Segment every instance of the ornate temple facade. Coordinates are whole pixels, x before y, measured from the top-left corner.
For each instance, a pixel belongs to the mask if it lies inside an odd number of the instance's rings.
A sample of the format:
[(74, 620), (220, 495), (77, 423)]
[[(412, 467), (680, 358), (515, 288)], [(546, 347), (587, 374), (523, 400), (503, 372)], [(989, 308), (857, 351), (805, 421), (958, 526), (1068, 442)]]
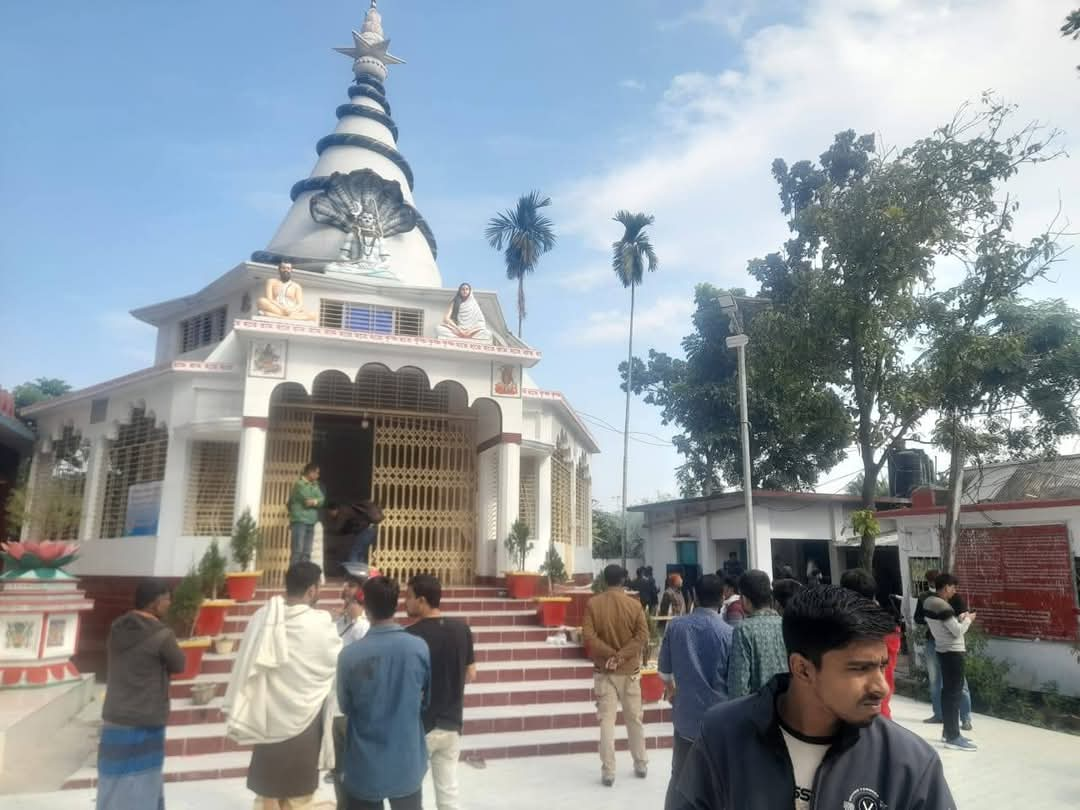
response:
[[(238, 515), (249, 508), (263, 531), (259, 565), (271, 585), (280, 582), (289, 557), (286, 505), (289, 490), (309, 459), (319, 464), (328, 499), (347, 502), (371, 497), (385, 510), (372, 562), (392, 576), (432, 570), (450, 584), (498, 576), (510, 566), (502, 540), (519, 517), (530, 526), (536, 545), (527, 567), (536, 571), (552, 541), (572, 574), (590, 572), (591, 510), (589, 462), (598, 447), (564, 396), (535, 386), (530, 373), (542, 355), (510, 333), (496, 294), (442, 282), (436, 240), (413, 197), (413, 171), (397, 148), (398, 132), (384, 88), (389, 66), (402, 62), (391, 54), (374, 2), (351, 46), (335, 49), (352, 59), (353, 79), (333, 132), (318, 140), (316, 165), (291, 191), (292, 205), (267, 247), (191, 295), (134, 310), (133, 316), (157, 328), (155, 366), (26, 409), (39, 428), (32, 466), (32, 514), (45, 514), (47, 504), (63, 501), (72, 514), (60, 533), (85, 542), (72, 572), (86, 576), (181, 576), (214, 538), (227, 538)], [(328, 571), (345, 555), (337, 539), (327, 536), (321, 542)], [(28, 538), (47, 530), (33, 519), (23, 530)]]

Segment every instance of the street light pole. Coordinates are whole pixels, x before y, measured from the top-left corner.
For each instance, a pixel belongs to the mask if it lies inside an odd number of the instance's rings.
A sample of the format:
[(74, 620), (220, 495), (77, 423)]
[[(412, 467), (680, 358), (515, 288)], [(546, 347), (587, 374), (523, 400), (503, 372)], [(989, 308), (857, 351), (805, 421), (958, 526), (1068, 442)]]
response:
[(743, 479), (744, 508), (746, 519), (747, 554), (748, 566), (751, 570), (758, 568), (757, 552), (755, 540), (755, 529), (753, 515), (753, 501), (751, 483), (751, 471), (750, 454), (745, 351), (749, 340), (745, 334), (737, 334), (726, 338), (726, 344), (729, 349), (734, 348), (737, 352), (741, 439)]

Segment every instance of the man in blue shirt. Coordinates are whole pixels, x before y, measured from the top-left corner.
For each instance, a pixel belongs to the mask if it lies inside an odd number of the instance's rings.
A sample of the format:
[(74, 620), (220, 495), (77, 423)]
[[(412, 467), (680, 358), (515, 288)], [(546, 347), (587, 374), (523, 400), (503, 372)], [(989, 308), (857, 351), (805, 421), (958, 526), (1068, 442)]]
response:
[(421, 810), (421, 787), (428, 761), (422, 715), (430, 693), (430, 659), (428, 646), (422, 639), (404, 632), (394, 619), (399, 596), (399, 585), (394, 581), (380, 576), (368, 579), (363, 585), (364, 605), (372, 626), (364, 638), (344, 648), (338, 659), (337, 683), (340, 708), (347, 719), (347, 738), (344, 757), (343, 778), (348, 810), (382, 810), (384, 799), (390, 799), (391, 810)]
[(727, 700), (728, 663), (734, 629), (720, 618), (718, 609), (723, 600), (723, 580), (714, 574), (702, 577), (697, 586), (698, 606), (688, 615), (672, 620), (664, 635), (658, 665), (660, 677), (665, 683), (665, 696), (673, 705), (673, 742), (672, 773), (666, 806), (671, 804), (672, 792), (693, 743), (698, 738), (702, 716), (714, 704)]

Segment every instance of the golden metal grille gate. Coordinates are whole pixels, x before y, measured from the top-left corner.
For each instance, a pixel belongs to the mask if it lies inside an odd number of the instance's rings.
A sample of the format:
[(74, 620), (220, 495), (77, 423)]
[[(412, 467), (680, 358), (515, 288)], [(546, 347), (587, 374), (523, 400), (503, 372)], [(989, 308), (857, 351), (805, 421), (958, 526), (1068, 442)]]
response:
[[(445, 584), (468, 584), (474, 576), (475, 554), (477, 473), (473, 420), (446, 414), (356, 411), (357, 419), (364, 417), (374, 420), (375, 434), (372, 497), (385, 512), (371, 562), (383, 572), (402, 581), (419, 572), (434, 573)], [(263, 543), (259, 560), (267, 586), (281, 586), (290, 552), (287, 507), (288, 493), (311, 456), (314, 413), (325, 410), (341, 413), (352, 408), (292, 405), (272, 407), (268, 434), (260, 525)]]
[(298, 479), (304, 465), (310, 461), (312, 442), (313, 412), (310, 408), (287, 406), (275, 406), (271, 410), (265, 458), (259, 526), (262, 543), (258, 554), (258, 565), (264, 571), (263, 579), (265, 586), (281, 587), (289, 563), (290, 549), (287, 503), (292, 486)]
[(564, 563), (568, 573), (572, 573), (574, 557), (571, 536), (571, 506), (572, 476), (570, 463), (556, 453), (551, 460), (551, 540)]
[(382, 573), (402, 581), (419, 572), (433, 572), (445, 584), (468, 584), (474, 575), (477, 474), (473, 422), (448, 415), (420, 414), (375, 414), (375, 452), (373, 476), (373, 499), (382, 507), (384, 514), (372, 560)]

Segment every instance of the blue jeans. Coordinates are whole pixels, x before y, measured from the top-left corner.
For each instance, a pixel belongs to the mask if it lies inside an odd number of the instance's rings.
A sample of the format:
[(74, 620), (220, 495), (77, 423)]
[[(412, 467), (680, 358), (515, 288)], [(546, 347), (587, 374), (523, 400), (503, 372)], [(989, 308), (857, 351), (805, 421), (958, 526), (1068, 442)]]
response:
[[(929, 679), (933, 717), (942, 719), (942, 703), (941, 699), (943, 683), (942, 674), (934, 640), (931, 636), (926, 642), (926, 663)], [(960, 718), (962, 723), (969, 723), (971, 719), (971, 698), (968, 684), (965, 677), (963, 684), (960, 705)]]
[(369, 555), (371, 546), (374, 545), (377, 530), (376, 526), (372, 525), (362, 530), (353, 536), (352, 542), (348, 559), (349, 563), (361, 562), (365, 564), (369, 564)]
[(290, 523), (291, 545), (290, 566), (300, 561), (310, 561), (314, 537), (314, 524), (298, 523)]

